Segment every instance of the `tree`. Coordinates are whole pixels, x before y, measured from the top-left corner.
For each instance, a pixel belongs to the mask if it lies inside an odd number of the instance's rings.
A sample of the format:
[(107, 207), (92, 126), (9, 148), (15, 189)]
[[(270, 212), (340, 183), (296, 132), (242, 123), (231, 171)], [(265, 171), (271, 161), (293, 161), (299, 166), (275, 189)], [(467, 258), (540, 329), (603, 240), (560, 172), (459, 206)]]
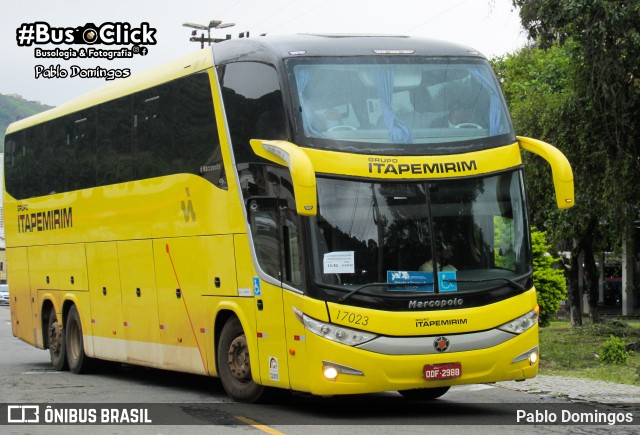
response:
[[(607, 200), (601, 193), (603, 151), (589, 142), (587, 134), (589, 129), (583, 116), (582, 103), (574, 88), (575, 65), (572, 61), (572, 45), (552, 46), (545, 50), (532, 46), (493, 61), (493, 65), (500, 80), (509, 105), (516, 131), (521, 135), (539, 138), (555, 145), (565, 153), (572, 165), (576, 187), (576, 206), (568, 210), (557, 210), (554, 200), (554, 194), (549, 167), (544, 160), (534, 155), (524, 154), (526, 181), (533, 226), (546, 230), (554, 244), (569, 239), (566, 249), (571, 251), (572, 267), (567, 270), (569, 285), (568, 297), (572, 323), (580, 326), (582, 319), (578, 270), (578, 260), (583, 252), (590, 276), (598, 276), (593, 253), (604, 241), (604, 236), (600, 234), (601, 217), (607, 206)], [(592, 320), (596, 320), (597, 294), (589, 300)]]
[[(574, 174), (578, 174), (576, 185), (580, 192), (576, 201), (585, 205), (569, 212), (577, 224), (569, 234), (573, 238), (572, 257), (577, 267), (577, 254), (584, 253), (586, 269), (591, 277), (597, 276), (593, 251), (607, 239), (619, 245), (623, 236), (629, 234), (640, 209), (640, 191), (634, 186), (640, 175), (640, 64), (640, 2), (633, 0), (568, 0), (561, 2), (554, 0), (513, 0), (514, 6), (519, 7), (522, 23), (537, 46), (545, 50), (560, 46), (569, 56), (570, 98), (564, 102), (571, 111), (562, 111), (569, 118), (556, 118), (556, 122), (566, 125), (557, 129), (567, 131), (572, 127), (575, 132), (555, 142), (565, 151), (574, 166)], [(571, 288), (577, 281), (577, 271), (571, 268)], [(590, 303), (595, 316), (595, 296)], [(592, 286), (591, 297), (596, 289)], [(575, 125), (568, 125), (570, 119)], [(549, 224), (556, 229), (556, 223)]]
[(566, 299), (567, 292), (566, 283), (563, 270), (552, 267), (560, 262), (559, 258), (555, 257), (550, 253), (551, 245), (547, 240), (545, 232), (533, 230), (531, 235), (532, 239), (533, 267), (533, 279), (536, 290), (538, 304), (540, 308), (539, 320), (540, 326), (548, 326), (551, 320), (559, 310), (562, 301)]

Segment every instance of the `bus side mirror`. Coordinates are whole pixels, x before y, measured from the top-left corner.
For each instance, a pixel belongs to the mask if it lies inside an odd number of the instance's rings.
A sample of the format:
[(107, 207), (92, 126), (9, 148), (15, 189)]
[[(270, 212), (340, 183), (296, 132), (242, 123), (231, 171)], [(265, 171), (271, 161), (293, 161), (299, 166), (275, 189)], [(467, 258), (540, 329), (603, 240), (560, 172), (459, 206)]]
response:
[(564, 154), (552, 145), (536, 139), (518, 136), (517, 138), (521, 148), (540, 156), (548, 162), (551, 167), (558, 208), (563, 209), (569, 208), (575, 205), (573, 174), (570, 164)]
[(288, 167), (291, 174), (294, 190), (296, 205), (296, 210), (299, 215), (306, 216), (315, 216), (317, 212), (317, 200), (316, 179), (314, 169), (311, 161), (305, 152), (299, 147), (289, 142), (285, 141), (252, 139), (250, 143), (253, 150), (257, 155), (280, 165)]

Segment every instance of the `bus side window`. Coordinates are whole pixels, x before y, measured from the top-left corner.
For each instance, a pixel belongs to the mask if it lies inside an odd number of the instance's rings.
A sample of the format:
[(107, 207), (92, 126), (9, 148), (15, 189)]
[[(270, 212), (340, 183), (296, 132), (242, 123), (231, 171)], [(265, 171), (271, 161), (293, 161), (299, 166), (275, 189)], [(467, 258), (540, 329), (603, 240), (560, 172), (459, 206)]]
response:
[(198, 174), (219, 188), (228, 189), (216, 125), (208, 73), (203, 72), (184, 77), (51, 120), (14, 133), (8, 136), (6, 184), (7, 191), (17, 199), (21, 199), (180, 173)]
[(277, 212), (277, 199), (272, 197), (254, 198), (249, 201), (248, 208), (252, 238), (255, 249), (256, 256), (261, 269), (270, 276), (280, 279), (280, 262)]
[(133, 179), (136, 163), (132, 156), (132, 137), (133, 131), (132, 100), (131, 96), (126, 96), (102, 104), (98, 107), (97, 144), (97, 186), (129, 181)]
[(299, 285), (302, 284), (302, 278), (300, 248), (300, 240), (297, 222), (297, 215), (294, 209), (288, 208), (281, 209), (283, 227), (284, 271), (284, 280), (291, 283)]
[(271, 197), (262, 197), (260, 198), (251, 198), (248, 203), (251, 231), (257, 259), (263, 271), (276, 278), (299, 286), (302, 282), (302, 275), (300, 251), (300, 239), (298, 229), (296, 210), (287, 206), (288, 201)]
[(212, 101), (208, 75), (204, 73), (198, 73), (169, 82), (146, 90), (135, 96), (133, 104), (134, 112), (133, 116), (135, 137), (132, 153), (138, 163), (138, 178), (143, 178), (180, 173), (189, 173), (201, 175), (219, 188), (226, 189), (227, 185)]
[(250, 148), (249, 139), (290, 140), (287, 132), (282, 94), (276, 70), (273, 66), (256, 62), (235, 62), (218, 67), (218, 75), (221, 85), (222, 92), (236, 164), (260, 160)]

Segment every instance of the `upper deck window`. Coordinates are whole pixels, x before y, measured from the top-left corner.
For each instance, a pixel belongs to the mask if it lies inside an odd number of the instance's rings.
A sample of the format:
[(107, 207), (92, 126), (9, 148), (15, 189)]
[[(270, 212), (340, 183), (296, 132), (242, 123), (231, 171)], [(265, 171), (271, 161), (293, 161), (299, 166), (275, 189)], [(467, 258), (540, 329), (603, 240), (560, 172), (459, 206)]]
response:
[(514, 140), (511, 124), (497, 82), (487, 62), (476, 58), (437, 58), (390, 56), (372, 57), (290, 59), (287, 64), (292, 85), (292, 93), (298, 116), (298, 141), (305, 146), (359, 152), (385, 153), (404, 148), (409, 154), (440, 152), (458, 145), (485, 147), (503, 145)]

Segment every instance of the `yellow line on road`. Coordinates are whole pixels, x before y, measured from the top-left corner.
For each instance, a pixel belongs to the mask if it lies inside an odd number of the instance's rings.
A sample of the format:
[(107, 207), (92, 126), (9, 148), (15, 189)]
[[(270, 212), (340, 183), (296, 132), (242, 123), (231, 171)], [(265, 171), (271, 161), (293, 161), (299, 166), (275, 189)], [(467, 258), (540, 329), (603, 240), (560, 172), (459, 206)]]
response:
[(272, 428), (268, 426), (255, 421), (243, 416), (235, 416), (236, 419), (240, 420), (240, 421), (266, 433), (273, 435), (285, 435), (284, 433)]

